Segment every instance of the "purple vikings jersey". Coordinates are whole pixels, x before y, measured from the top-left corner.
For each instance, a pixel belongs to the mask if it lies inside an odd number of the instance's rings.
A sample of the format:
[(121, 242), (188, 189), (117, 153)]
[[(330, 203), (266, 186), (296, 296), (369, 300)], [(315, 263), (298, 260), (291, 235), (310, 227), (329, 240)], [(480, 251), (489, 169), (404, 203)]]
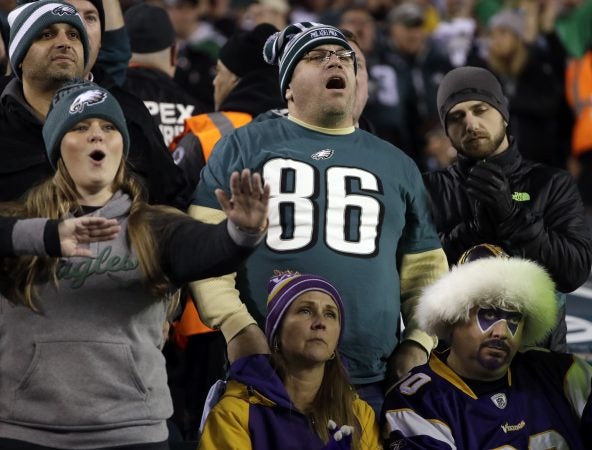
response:
[(473, 450), (591, 450), (584, 442), (591, 442), (592, 430), (580, 426), (582, 422), (590, 423), (588, 402), (592, 367), (585, 362), (570, 355), (537, 350), (516, 354), (504, 383), (491, 383), (493, 388), (487, 392), (488, 383), (481, 383), (479, 396), (436, 355), (432, 355), (428, 363), (414, 369), (388, 392), (382, 415), (383, 429), (386, 440), (385, 449), (400, 450), (422, 449)]

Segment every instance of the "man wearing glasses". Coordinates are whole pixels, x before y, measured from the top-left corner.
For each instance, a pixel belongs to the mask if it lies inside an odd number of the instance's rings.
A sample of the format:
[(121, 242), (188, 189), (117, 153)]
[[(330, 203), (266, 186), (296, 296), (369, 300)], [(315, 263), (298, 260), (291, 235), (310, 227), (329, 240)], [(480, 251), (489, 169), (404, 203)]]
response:
[[(379, 412), (383, 399), (383, 383), (386, 378), (398, 378), (414, 366), (424, 362), (436, 342), (414, 325), (413, 306), (418, 292), (447, 270), (447, 262), (429, 215), (423, 183), (415, 163), (400, 150), (375, 136), (354, 127), (352, 113), (356, 91), (356, 56), (343, 34), (332, 26), (306, 22), (293, 24), (268, 38), (263, 50), (267, 63), (279, 65), (280, 90), (288, 105), (288, 117), (246, 125), (219, 140), (203, 172), (190, 211), (194, 217), (211, 222), (222, 221), (224, 215), (215, 202), (214, 192), (216, 188), (228, 189), (226, 173), (247, 167), (262, 174), (271, 191), (268, 235), (266, 241), (247, 261), (243, 272), (192, 284), (192, 288), (203, 322), (222, 330), (228, 343), (228, 351), (241, 353), (243, 349), (233, 347), (233, 339), (239, 331), (249, 333), (255, 322), (264, 323), (266, 282), (277, 268), (320, 274), (333, 282), (343, 294), (347, 321), (340, 351), (347, 358), (350, 375), (361, 396)], [(265, 343), (254, 338), (252, 344), (259, 353), (269, 352)], [(401, 337), (398, 327), (401, 311), (405, 321), (405, 334)]]

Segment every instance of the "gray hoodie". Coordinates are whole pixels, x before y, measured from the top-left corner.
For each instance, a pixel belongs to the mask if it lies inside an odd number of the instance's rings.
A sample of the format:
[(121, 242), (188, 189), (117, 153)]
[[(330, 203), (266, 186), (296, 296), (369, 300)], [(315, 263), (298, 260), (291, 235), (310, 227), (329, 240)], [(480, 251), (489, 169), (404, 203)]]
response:
[[(161, 352), (166, 303), (152, 297), (148, 292), (136, 257), (127, 244), (127, 217), (132, 202), (126, 194), (117, 193), (106, 205), (91, 214), (119, 220), (122, 230), (114, 240), (90, 244), (95, 258), (72, 257), (60, 259), (58, 285), (47, 283), (38, 286), (37, 312), (18, 304), (9, 303), (5, 297), (0, 296), (0, 437), (31, 442), (53, 447), (84, 449), (159, 442), (167, 439), (166, 419), (172, 415), (173, 409), (167, 383), (164, 357)], [(17, 242), (24, 232), (16, 224), (13, 239), (15, 247), (27, 245)], [(208, 255), (196, 255), (194, 264), (207, 265)], [(200, 235), (196, 239), (208, 239), (210, 235)], [(236, 269), (231, 266), (223, 274)]]

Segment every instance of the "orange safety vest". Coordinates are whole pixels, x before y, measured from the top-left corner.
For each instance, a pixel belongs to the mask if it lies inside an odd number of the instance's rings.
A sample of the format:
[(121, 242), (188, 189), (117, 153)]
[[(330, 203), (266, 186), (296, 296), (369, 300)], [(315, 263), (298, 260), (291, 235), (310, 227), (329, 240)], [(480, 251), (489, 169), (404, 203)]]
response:
[[(197, 115), (185, 120), (185, 127), (183, 133), (173, 139), (170, 145), (170, 150), (173, 151), (176, 147), (178, 143), (190, 133), (192, 137), (197, 138), (200, 142), (205, 161), (207, 162), (215, 145), (221, 137), (244, 125), (253, 120), (250, 114), (238, 112), (213, 112)], [(199, 314), (192, 298), (188, 298), (183, 312), (179, 322), (175, 324), (174, 329), (177, 343), (181, 348), (185, 348), (187, 335), (188, 336), (216, 331), (206, 326), (200, 319)]]
[(589, 50), (580, 58), (570, 60), (566, 70), (566, 97), (576, 116), (572, 134), (572, 154), (575, 158), (588, 151), (592, 151), (592, 50)]
[(183, 133), (174, 138), (170, 145), (170, 150), (173, 151), (185, 136), (190, 133), (200, 141), (201, 147), (206, 163), (215, 145), (221, 137), (242, 126), (252, 121), (252, 117), (249, 113), (233, 112), (224, 112), (218, 112), (206, 113), (191, 117), (185, 120), (185, 127)]

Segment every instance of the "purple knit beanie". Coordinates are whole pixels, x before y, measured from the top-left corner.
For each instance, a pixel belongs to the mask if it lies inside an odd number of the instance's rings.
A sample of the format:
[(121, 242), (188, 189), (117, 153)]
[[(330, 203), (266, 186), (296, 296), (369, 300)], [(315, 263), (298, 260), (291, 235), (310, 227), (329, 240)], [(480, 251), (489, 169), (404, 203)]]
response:
[(339, 310), (340, 330), (338, 345), (340, 343), (344, 328), (344, 310), (341, 298), (337, 290), (329, 281), (317, 275), (290, 272), (277, 275), (271, 278), (268, 283), (268, 289), (267, 312), (265, 328), (265, 332), (269, 345), (273, 347), (273, 338), (280, 326), (286, 312), (295, 299), (300, 295), (309, 291), (319, 291), (328, 295), (332, 298)]

